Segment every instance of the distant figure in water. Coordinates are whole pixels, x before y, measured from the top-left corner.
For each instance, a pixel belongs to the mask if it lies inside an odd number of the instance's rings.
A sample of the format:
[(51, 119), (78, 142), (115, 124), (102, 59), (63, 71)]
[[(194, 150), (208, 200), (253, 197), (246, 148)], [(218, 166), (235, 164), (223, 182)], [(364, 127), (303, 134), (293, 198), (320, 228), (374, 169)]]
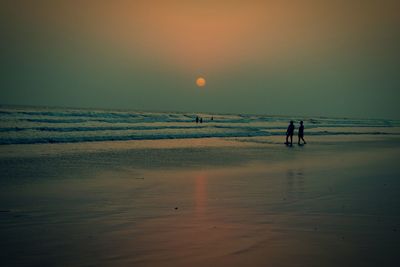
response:
[(200, 119), (200, 123), (203, 123), (203, 119), (201, 117)]
[(290, 135), (290, 144), (292, 147), (293, 140), (293, 136), (295, 127), (292, 120), (291, 122), (290, 120), (290, 123), (287, 130), (286, 135), (286, 140), (285, 144), (288, 145), (289, 145), (288, 139)]
[(211, 121), (213, 121), (213, 115), (211, 118)]
[(304, 144), (306, 144), (306, 141), (304, 139), (304, 128), (303, 121), (300, 121), (300, 126), (298, 132), (298, 143), (300, 146), (300, 140), (303, 140)]
[(199, 118), (200, 117), (196, 116), (196, 123), (199, 123)]

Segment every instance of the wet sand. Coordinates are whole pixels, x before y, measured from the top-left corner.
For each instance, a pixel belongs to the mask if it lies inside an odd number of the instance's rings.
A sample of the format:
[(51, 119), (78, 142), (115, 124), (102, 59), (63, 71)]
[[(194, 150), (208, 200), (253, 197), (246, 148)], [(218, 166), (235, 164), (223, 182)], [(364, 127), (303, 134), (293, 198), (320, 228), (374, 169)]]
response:
[(308, 145), (288, 147), (281, 144), (281, 138), (253, 138), (165, 140), (153, 141), (105, 142), (77, 144), (13, 145), (0, 147), (0, 258), (3, 266), (327, 266), (399, 266), (400, 228), (400, 168), (398, 164), (400, 139), (395, 136), (339, 136), (334, 138), (322, 137), (310, 137)]

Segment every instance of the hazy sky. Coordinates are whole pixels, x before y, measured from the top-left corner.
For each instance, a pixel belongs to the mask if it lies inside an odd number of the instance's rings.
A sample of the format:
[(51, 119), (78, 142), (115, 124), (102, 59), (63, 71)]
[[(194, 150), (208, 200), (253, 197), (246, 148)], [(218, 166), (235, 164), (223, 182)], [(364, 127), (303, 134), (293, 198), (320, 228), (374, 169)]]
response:
[[(0, 59), (0, 104), (11, 104), (163, 110), (298, 115), (399, 118), (400, 82), (400, 1), (379, 0), (339, 1), (216, 1), (44, 1), (0, 0)], [(208, 83), (200, 89), (194, 84), (197, 76), (204, 76)]]

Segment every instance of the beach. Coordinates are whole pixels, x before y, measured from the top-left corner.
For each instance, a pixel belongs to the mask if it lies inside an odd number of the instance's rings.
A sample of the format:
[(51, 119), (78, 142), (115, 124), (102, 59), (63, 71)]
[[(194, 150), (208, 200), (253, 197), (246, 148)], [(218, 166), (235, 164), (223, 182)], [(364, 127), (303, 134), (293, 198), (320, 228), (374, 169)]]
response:
[(400, 74), (399, 1), (125, 1), (51, 1), (1, 1), (0, 19), (0, 267), (400, 267)]
[(400, 267), (400, 33), (400, 1), (144, 1), (51, 1), (1, 1), (0, 19), (0, 267)]
[(1, 190), (0, 199), (0, 226), (2, 266), (274, 266), (398, 266), (400, 262), (398, 254), (400, 225), (399, 170), (398, 163), (400, 138), (395, 135), (346, 135), (342, 136), (312, 136), (307, 139), (308, 145), (288, 147), (283, 145), (281, 136), (118, 141), (48, 144), (4, 145), (0, 147)]

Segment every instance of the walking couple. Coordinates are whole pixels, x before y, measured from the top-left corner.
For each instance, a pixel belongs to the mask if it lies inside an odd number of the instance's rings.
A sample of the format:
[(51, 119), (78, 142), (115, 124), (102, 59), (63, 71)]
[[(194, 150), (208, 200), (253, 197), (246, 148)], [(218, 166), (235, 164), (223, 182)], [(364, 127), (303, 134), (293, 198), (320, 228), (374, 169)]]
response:
[[(292, 146), (293, 142), (293, 136), (295, 128), (293, 120), (292, 122), (291, 120), (286, 133), (286, 140), (285, 144), (288, 145)], [(300, 121), (300, 124), (298, 132), (298, 145), (301, 145), (300, 141), (302, 140), (304, 143), (305, 145), (306, 143), (306, 141), (304, 139), (304, 128), (303, 121)], [(288, 139), (290, 136), (290, 144)]]

